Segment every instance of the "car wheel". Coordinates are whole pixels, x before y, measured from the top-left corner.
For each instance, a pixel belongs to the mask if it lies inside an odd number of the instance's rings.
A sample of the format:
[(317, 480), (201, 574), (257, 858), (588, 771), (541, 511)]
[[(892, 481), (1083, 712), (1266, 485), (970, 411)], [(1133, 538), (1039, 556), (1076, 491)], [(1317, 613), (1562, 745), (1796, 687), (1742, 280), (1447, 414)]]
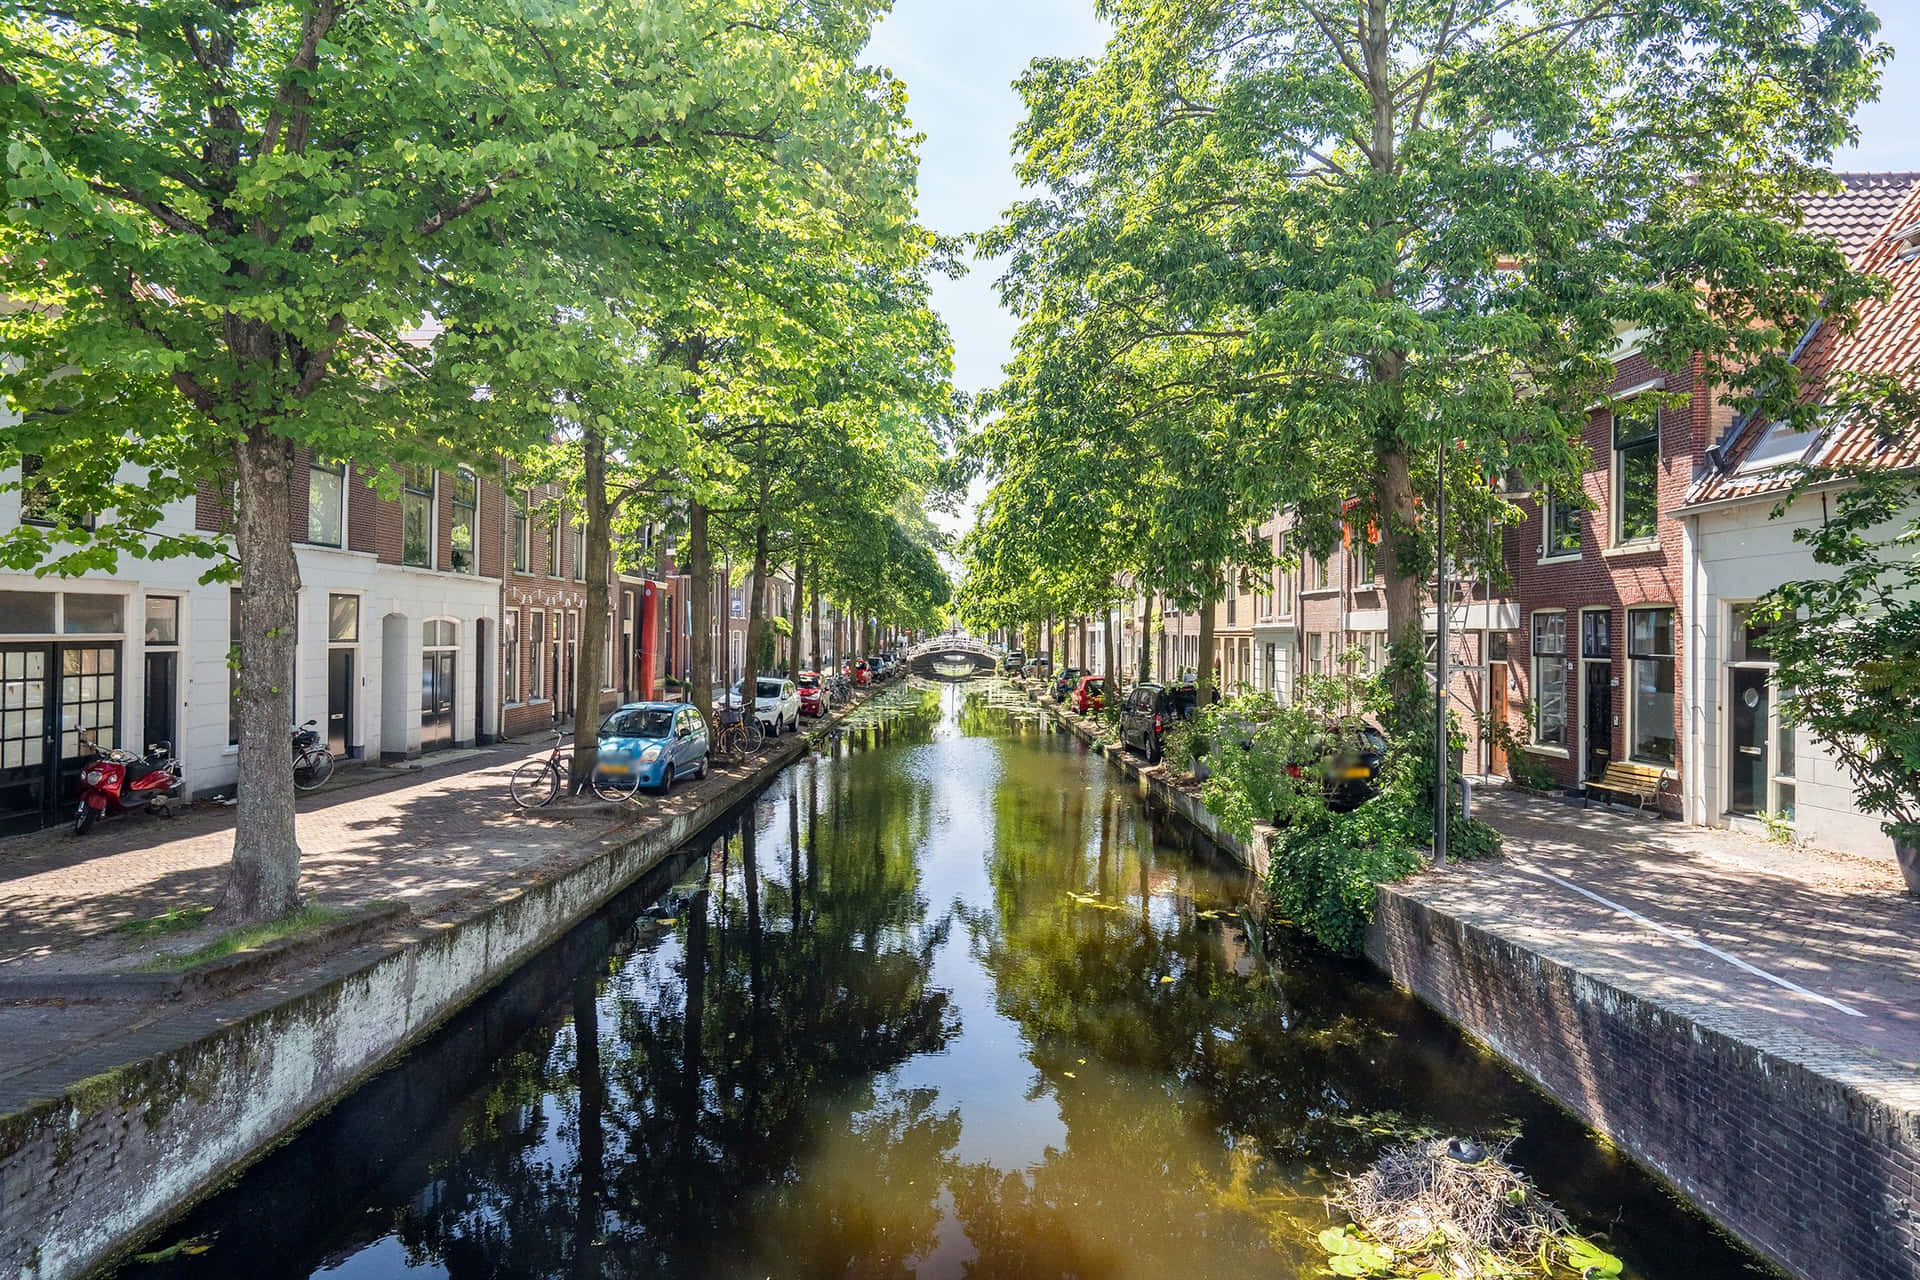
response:
[(696, 780), (704, 780), (708, 777), (710, 770), (710, 755), (703, 755), (700, 759), (695, 777)]
[(1150, 733), (1145, 738), (1145, 755), (1149, 764), (1157, 764), (1160, 760), (1162, 755), (1158, 735)]

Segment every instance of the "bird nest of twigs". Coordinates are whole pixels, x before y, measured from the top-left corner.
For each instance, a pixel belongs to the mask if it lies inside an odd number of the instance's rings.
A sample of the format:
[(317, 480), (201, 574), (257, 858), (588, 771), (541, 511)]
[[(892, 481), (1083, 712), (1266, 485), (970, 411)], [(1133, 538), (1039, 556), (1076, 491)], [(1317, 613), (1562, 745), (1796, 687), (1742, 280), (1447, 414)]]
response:
[(1396, 1270), (1437, 1273), (1455, 1280), (1486, 1280), (1528, 1270), (1551, 1272), (1564, 1263), (1572, 1228), (1565, 1214), (1504, 1159), (1509, 1144), (1503, 1141), (1483, 1148), (1474, 1143), (1436, 1139), (1405, 1144), (1388, 1150), (1364, 1173), (1348, 1177), (1332, 1198), (1369, 1239), (1390, 1249)]

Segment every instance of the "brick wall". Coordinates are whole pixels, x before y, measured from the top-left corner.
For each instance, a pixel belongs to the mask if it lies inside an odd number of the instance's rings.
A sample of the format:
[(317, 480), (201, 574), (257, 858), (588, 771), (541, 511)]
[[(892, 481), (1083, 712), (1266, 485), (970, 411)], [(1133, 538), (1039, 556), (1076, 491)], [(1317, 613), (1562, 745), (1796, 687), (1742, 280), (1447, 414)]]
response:
[[(1659, 411), (1659, 435), (1657, 545), (1645, 550), (1613, 549), (1613, 414), (1605, 408), (1590, 413), (1583, 440), (1592, 457), (1581, 484), (1589, 507), (1580, 514), (1581, 554), (1542, 564), (1543, 530), (1540, 502), (1521, 499), (1527, 519), (1505, 531), (1504, 554), (1520, 616), (1520, 630), (1509, 637), (1513, 685), (1508, 721), (1517, 727), (1530, 712), (1534, 689), (1530, 621), (1535, 610), (1563, 609), (1567, 615), (1568, 744), (1565, 756), (1539, 753), (1560, 784), (1572, 786), (1581, 774), (1579, 757), (1585, 742), (1584, 671), (1579, 661), (1579, 616), (1582, 609), (1605, 608), (1610, 618), (1613, 684), (1609, 725), (1611, 760), (1628, 760), (1630, 669), (1628, 660), (1627, 609), (1643, 606), (1670, 606), (1674, 611), (1674, 771), (1677, 776), (1687, 763), (1682, 757), (1686, 626), (1682, 611), (1684, 574), (1681, 525), (1669, 514), (1682, 503), (1700, 454), (1730, 413), (1701, 388), (1691, 371), (1666, 377), (1666, 394), (1687, 394), (1687, 403)], [(1661, 375), (1642, 355), (1620, 361), (1612, 390), (1617, 393), (1648, 382)], [(1676, 783), (1661, 803), (1671, 813), (1679, 812), (1680, 788)]]
[(1870, 1083), (1848, 1084), (1718, 1032), (1683, 1014), (1620, 990), (1435, 911), (1391, 886), (1382, 889), (1367, 948), (1370, 958), (1400, 984), (1473, 1035), (1756, 1249), (1806, 1280), (1916, 1280), (1920, 1275), (1920, 1116), (1887, 1101)]

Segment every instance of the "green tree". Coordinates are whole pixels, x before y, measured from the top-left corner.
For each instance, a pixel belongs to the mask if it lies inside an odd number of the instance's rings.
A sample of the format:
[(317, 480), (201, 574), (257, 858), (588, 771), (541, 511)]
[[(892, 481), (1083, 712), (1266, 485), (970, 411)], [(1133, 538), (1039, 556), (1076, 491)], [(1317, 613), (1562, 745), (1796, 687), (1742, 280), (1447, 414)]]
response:
[(1011, 255), (1003, 292), (1023, 320), (1022, 356), (1051, 367), (1042, 381), (1101, 389), (1102, 416), (1151, 426), (1175, 415), (1213, 434), (1213, 469), (1186, 481), (1224, 488), (1248, 511), (1294, 510), (1307, 546), (1331, 546), (1344, 513), (1379, 528), (1387, 610), (1404, 696), (1417, 680), (1421, 588), (1436, 563), (1433, 530), (1419, 510), (1434, 497), (1436, 451), (1456, 440), (1475, 466), (1450, 468), (1448, 506), (1463, 530), (1497, 528), (1513, 510), (1485, 481), (1514, 472), (1530, 487), (1568, 485), (1585, 463), (1579, 441), (1589, 405), (1604, 394), (1626, 329), (1659, 367), (1696, 373), (1742, 410), (1798, 413), (1789, 339), (1816, 310), (1840, 316), (1859, 292), (1836, 249), (1795, 233), (1796, 197), (1824, 181), (1820, 167), (1851, 134), (1850, 112), (1873, 93), (1884, 53), (1870, 44), (1878, 23), (1859, 0), (1652, 0), (1620, 7), (1554, 0), (1517, 8), (1501, 0), (1365, 0), (1333, 8), (1308, 0), (1112, 0), (1101, 7), (1116, 32), (1098, 61), (1039, 60), (1021, 81), (1029, 112), (1016, 136), (1023, 178), (1043, 193), (1017, 207), (987, 244)]

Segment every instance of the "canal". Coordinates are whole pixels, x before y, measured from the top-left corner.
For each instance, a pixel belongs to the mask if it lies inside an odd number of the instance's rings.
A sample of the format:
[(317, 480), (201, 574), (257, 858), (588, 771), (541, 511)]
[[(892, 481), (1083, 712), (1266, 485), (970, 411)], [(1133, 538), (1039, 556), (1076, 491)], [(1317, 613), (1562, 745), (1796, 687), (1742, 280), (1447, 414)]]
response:
[(1323, 1194), (1404, 1134), (1514, 1137), (1511, 1158), (1648, 1280), (1760, 1274), (1760, 1265), (1491, 1058), (1368, 971), (1279, 936), (1257, 949), (1244, 927), (1245, 875), (1156, 823), (1077, 742), (978, 684), (891, 690), (820, 754), (792, 766), (761, 795), (170, 1229), (124, 1276), (1303, 1277), (1322, 1273)]

